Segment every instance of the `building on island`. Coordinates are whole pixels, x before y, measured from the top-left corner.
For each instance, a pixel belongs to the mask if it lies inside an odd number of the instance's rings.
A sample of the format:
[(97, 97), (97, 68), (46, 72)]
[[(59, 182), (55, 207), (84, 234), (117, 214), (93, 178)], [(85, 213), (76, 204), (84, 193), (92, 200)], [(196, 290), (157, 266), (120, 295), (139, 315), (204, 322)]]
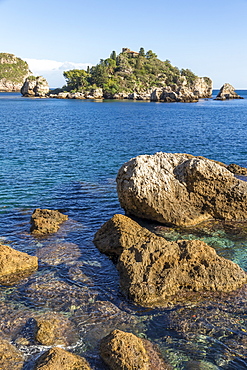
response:
[(122, 48), (122, 53), (127, 53), (128, 54), (132, 57), (136, 57), (140, 54), (138, 52), (132, 51), (128, 48)]

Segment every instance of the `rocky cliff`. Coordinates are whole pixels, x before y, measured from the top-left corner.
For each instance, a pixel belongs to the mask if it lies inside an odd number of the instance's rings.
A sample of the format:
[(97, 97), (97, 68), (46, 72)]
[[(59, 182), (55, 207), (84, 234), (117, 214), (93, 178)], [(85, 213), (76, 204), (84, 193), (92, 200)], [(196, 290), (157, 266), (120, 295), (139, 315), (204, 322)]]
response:
[(187, 80), (184, 76), (184, 79), (180, 79), (177, 84), (175, 84), (161, 88), (153, 89), (148, 100), (154, 101), (175, 102), (196, 102), (200, 98), (207, 98), (211, 97), (212, 93), (212, 80), (206, 77), (196, 77), (196, 78), (193, 84), (189, 85)]
[(25, 80), (31, 73), (27, 63), (21, 59), (12, 54), (6, 53), (0, 53), (0, 91), (5, 92), (16, 92), (20, 90)]
[(38, 76), (37, 77), (33, 76), (28, 76), (30, 77), (27, 77), (22, 87), (21, 88), (21, 94), (26, 97), (46, 97), (49, 92), (49, 86), (47, 81), (44, 77)]

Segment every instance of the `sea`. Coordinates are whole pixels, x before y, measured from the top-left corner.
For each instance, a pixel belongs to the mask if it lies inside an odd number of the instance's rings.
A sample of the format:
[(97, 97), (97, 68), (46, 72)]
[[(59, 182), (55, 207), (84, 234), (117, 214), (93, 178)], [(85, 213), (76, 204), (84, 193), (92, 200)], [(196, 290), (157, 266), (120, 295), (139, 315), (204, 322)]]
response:
[[(119, 277), (114, 263), (94, 246), (93, 237), (102, 224), (117, 213), (125, 213), (119, 204), (116, 189), (116, 178), (119, 168), (130, 159), (141, 154), (153, 154), (157, 152), (188, 153), (197, 156), (202, 156), (228, 164), (233, 163), (247, 167), (247, 89), (236, 92), (246, 99), (219, 101), (203, 99), (196, 103), (164, 103), (139, 101), (47, 99), (43, 98), (26, 98), (17, 93), (0, 93), (0, 242), (39, 258), (39, 267), (37, 271), (14, 286), (0, 286), (0, 338), (8, 340), (20, 350), (25, 358), (24, 370), (31, 369), (36, 358), (50, 346), (38, 345), (33, 339), (33, 326), (36, 318), (51, 314), (71, 323), (64, 335), (71, 338), (63, 348), (85, 357), (93, 369), (107, 369), (99, 355), (99, 341), (113, 329), (124, 330), (151, 341), (156, 345), (165, 361), (174, 369), (201, 370), (215, 369), (236, 370), (247, 369), (247, 288), (218, 296), (206, 293), (197, 301), (188, 298), (188, 302), (165, 308), (146, 308), (135, 305), (124, 296), (119, 287)], [(213, 246), (218, 254), (235, 262), (247, 271), (247, 225), (236, 226), (220, 224), (197, 229), (158, 229), (169, 239), (201, 239)], [(70, 217), (55, 234), (37, 238), (30, 233), (30, 218), (35, 208), (57, 209)]]

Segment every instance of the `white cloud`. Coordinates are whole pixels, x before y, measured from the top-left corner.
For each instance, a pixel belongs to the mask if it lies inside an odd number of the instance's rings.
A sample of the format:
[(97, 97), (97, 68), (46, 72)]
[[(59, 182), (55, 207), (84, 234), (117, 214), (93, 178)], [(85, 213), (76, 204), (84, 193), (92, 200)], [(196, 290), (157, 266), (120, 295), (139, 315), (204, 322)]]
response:
[(61, 62), (53, 60), (42, 59), (38, 59), (22, 58), (27, 62), (32, 73), (36, 76), (42, 76), (46, 78), (50, 87), (61, 87), (65, 84), (65, 80), (63, 76), (63, 72), (72, 69), (87, 69), (87, 66), (92, 66), (92, 63), (79, 63), (64, 61), (66, 62)]

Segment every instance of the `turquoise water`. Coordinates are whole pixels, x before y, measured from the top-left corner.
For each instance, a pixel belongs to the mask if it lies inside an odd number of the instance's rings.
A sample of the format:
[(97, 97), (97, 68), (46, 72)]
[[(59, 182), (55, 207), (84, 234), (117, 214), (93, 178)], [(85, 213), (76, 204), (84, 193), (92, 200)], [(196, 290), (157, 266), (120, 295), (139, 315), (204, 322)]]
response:
[[(131, 158), (140, 154), (152, 154), (159, 151), (191, 153), (224, 162), (247, 166), (247, 99), (221, 102), (210, 99), (188, 104), (174, 103), (155, 103), (124, 101), (91, 101), (23, 98), (18, 94), (0, 93), (0, 164), (0, 240), (19, 250), (38, 255), (40, 263), (38, 272), (14, 287), (1, 287), (0, 308), (2, 321), (0, 329), (0, 336), (14, 342), (27, 322), (34, 317), (45, 312), (56, 312), (71, 320), (79, 332), (79, 337), (70, 349), (86, 357), (94, 369), (106, 369), (98, 356), (97, 347), (99, 340), (111, 330), (117, 328), (129, 331), (149, 339), (158, 344), (164, 357), (176, 369), (247, 369), (247, 357), (246, 290), (219, 297), (208, 297), (201, 302), (190, 301), (187, 305), (169, 309), (147, 310), (134, 306), (121, 295), (118, 283), (118, 275), (113, 264), (105, 256), (100, 254), (92, 243), (93, 235), (103, 223), (116, 213), (124, 213), (118, 203), (115, 187), (115, 177), (120, 166)], [(218, 253), (238, 263), (247, 271), (247, 237), (241, 225), (237, 231), (221, 227), (211, 230), (170, 230), (167, 236), (171, 238), (201, 238), (214, 247)], [(69, 221), (62, 226), (59, 232), (46, 238), (35, 238), (29, 234), (29, 223), (33, 208), (43, 208), (60, 209), (69, 216)], [(31, 342), (20, 347), (27, 359), (27, 370), (32, 357), (44, 349)], [(240, 95), (247, 97), (247, 91), (240, 91)]]

